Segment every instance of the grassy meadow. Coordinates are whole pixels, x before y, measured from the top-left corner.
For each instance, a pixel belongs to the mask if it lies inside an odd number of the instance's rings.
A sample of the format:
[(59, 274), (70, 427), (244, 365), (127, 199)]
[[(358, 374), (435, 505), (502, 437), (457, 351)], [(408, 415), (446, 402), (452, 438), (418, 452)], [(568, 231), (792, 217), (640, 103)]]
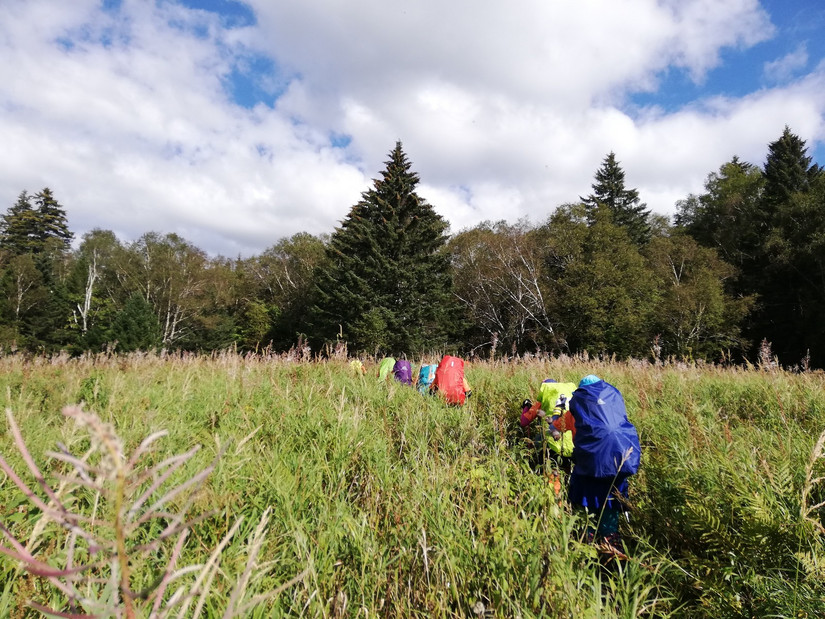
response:
[[(68, 462), (50, 455), (59, 443), (79, 458), (91, 448), (89, 433), (61, 413), (64, 406), (79, 403), (113, 426), (127, 458), (149, 434), (166, 429), (139, 463), (148, 468), (198, 445), (202, 448), (163, 482), (177, 485), (222, 456), (187, 503), (182, 492), (157, 510), (187, 509), (194, 522), (188, 535), (161, 539), (163, 517), (144, 522), (129, 543), (150, 550), (129, 565), (134, 590), (151, 591), (171, 561), (182, 570), (163, 597), (167, 605), (179, 584), (198, 577), (194, 566), (215, 565), (208, 579), (194, 587), (198, 605), (169, 604), (169, 612), (153, 611), (146, 594), (133, 600), (134, 616), (223, 617), (229, 604), (240, 616), (377, 617), (817, 617), (825, 610), (825, 532), (820, 504), (825, 500), (823, 448), (817, 441), (825, 428), (825, 376), (821, 374), (562, 359), (468, 363), (467, 376), (474, 393), (464, 408), (453, 408), (398, 383), (377, 383), (375, 363), (366, 362), (367, 376), (356, 375), (346, 361), (309, 362), (228, 354), (211, 357), (178, 356), (0, 359), (0, 392), (33, 458), (55, 490), (67, 479)], [(521, 400), (533, 396), (543, 378), (573, 381), (590, 372), (601, 376), (621, 389), (643, 447), (641, 473), (631, 479), (632, 516), (621, 524), (630, 560), (606, 562), (583, 538), (582, 514), (572, 511), (544, 474), (534, 472), (517, 423)], [(0, 554), (0, 616), (40, 616), (27, 601), (77, 615), (130, 616), (98, 610), (116, 597), (116, 575), (103, 565), (85, 573), (81, 589), (86, 606), (72, 606), (45, 576), (26, 573), (15, 559)], [(65, 567), (67, 557), (95, 562), (94, 552), (82, 553), (77, 536), (27, 499), (7, 473), (0, 472), (0, 522), (42, 562)], [(57, 491), (65, 503), (94, 522), (118, 512), (93, 492), (91, 482)], [(45, 501), (4, 418), (0, 432), (0, 453), (11, 468)], [(159, 477), (155, 474), (135, 483), (139, 493)]]

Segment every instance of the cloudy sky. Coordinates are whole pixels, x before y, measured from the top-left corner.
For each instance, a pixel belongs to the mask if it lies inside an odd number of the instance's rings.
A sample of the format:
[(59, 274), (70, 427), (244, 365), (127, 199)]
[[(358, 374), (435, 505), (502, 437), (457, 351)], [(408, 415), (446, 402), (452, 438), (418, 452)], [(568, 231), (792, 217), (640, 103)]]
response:
[(418, 190), (450, 223), (453, 233), (487, 219), (543, 221), (557, 206), (588, 194), (596, 170), (607, 153), (614, 150), (628, 181), (653, 211), (670, 216), (677, 200), (702, 189), (706, 176), (735, 155), (760, 166), (786, 124), (805, 141), (814, 160), (825, 165), (825, 1), (809, 0), (275, 0), (0, 0), (0, 209), (9, 208), (23, 189), (33, 194), (48, 185), (66, 209), (71, 229), (79, 236), (95, 227), (113, 230), (126, 242), (148, 231), (175, 232), (211, 254), (250, 256), (297, 232), (331, 233), (384, 167), (389, 152), (399, 139), (422, 180)]

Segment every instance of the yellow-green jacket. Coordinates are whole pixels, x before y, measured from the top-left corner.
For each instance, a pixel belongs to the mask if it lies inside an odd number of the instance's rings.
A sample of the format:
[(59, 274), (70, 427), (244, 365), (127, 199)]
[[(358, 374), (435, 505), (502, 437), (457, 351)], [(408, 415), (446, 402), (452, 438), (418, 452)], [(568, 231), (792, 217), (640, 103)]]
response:
[(560, 417), (555, 421), (550, 420), (550, 431), (555, 427), (561, 434), (561, 438), (555, 441), (549, 433), (547, 438), (548, 448), (560, 455), (566, 457), (571, 457), (573, 452), (573, 438), (574, 434), (572, 424), (572, 417), (566, 413), (569, 401), (577, 387), (574, 383), (565, 383), (543, 382), (540, 387), (538, 397), (542, 409)]

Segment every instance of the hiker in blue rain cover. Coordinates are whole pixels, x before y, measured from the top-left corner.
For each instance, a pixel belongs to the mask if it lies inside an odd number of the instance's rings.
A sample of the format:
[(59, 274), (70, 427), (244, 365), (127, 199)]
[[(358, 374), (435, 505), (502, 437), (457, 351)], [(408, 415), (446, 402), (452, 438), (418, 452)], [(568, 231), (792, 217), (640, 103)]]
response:
[(619, 517), (627, 511), (628, 478), (637, 472), (640, 464), (640, 446), (637, 431), (627, 417), (624, 400), (620, 392), (612, 385), (594, 375), (588, 375), (581, 380), (570, 401), (570, 408), (576, 427), (573, 455), (574, 467), (569, 480), (568, 498), (572, 505), (584, 509), (593, 519), (587, 529), (588, 539), (600, 543), (605, 542), (614, 548), (621, 548), (619, 529)]

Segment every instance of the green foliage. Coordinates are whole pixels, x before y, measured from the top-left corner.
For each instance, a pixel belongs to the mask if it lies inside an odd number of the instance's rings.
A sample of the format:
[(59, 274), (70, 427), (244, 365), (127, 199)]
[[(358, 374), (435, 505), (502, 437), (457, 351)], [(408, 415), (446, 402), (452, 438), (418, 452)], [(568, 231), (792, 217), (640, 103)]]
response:
[(414, 191), (419, 180), (398, 141), (380, 178), (374, 181), (374, 186), (365, 192), (332, 236), (327, 251), (329, 265), (320, 270), (315, 288), (316, 300), (313, 315), (312, 337), (333, 340), (341, 332), (353, 351), (378, 351), (396, 354), (417, 352), (445, 346), (453, 319), (452, 312), (455, 306), (451, 293), (452, 280), (445, 248), (447, 223)]
[(682, 229), (703, 246), (715, 249), (725, 261), (739, 268), (747, 268), (755, 256), (756, 249), (759, 245), (759, 224), (758, 220), (759, 202), (764, 184), (764, 178), (759, 168), (733, 157), (731, 161), (722, 165), (718, 171), (710, 174), (705, 181), (705, 194), (690, 196), (677, 204), (676, 225)]
[(762, 202), (766, 217), (770, 218), (778, 208), (787, 203), (795, 193), (807, 191), (811, 181), (820, 175), (821, 171), (818, 165), (812, 163), (812, 158), (808, 155), (805, 141), (794, 134), (786, 126), (778, 139), (768, 145), (768, 155), (764, 166), (765, 186)]
[(266, 342), (266, 337), (270, 331), (272, 322), (271, 315), (277, 311), (267, 307), (264, 303), (253, 300), (247, 304), (243, 311), (242, 317), (241, 342), (245, 349), (256, 349)]
[[(241, 322), (244, 346), (254, 348), (257, 344), (265, 345), (272, 343), (279, 350), (287, 350), (294, 344), (299, 334), (306, 330), (306, 315), (314, 300), (314, 289), (317, 274), (324, 268), (327, 262), (325, 238), (299, 232), (288, 239), (283, 239), (259, 255), (244, 261), (240, 268), (248, 296)], [(269, 322), (264, 330), (264, 321)]]
[(795, 193), (777, 208), (772, 230), (765, 242), (766, 264), (759, 287), (763, 298), (756, 324), (764, 329), (768, 324), (770, 330), (764, 332), (771, 340), (782, 360), (797, 362), (804, 358), (815, 367), (821, 367), (825, 360), (825, 326), (823, 322), (825, 307), (825, 288), (822, 284), (825, 279), (825, 175), (820, 174), (814, 180), (807, 191)]
[(641, 202), (637, 190), (625, 188), (625, 173), (616, 159), (615, 154), (611, 151), (605, 158), (595, 175), (596, 182), (592, 185), (593, 193), (585, 198), (580, 198), (587, 207), (588, 220), (592, 225), (599, 217), (596, 212), (601, 208), (606, 208), (612, 218), (613, 223), (625, 229), (631, 240), (638, 246), (642, 246), (649, 240), (651, 232), (648, 211), (645, 204)]
[(152, 350), (160, 346), (162, 339), (162, 332), (161, 327), (151, 305), (139, 294), (135, 293), (131, 296), (122, 310), (115, 317), (108, 335), (108, 342), (115, 343), (118, 351), (125, 352), (130, 352), (138, 350)]
[(548, 302), (552, 309), (549, 313), (557, 318), (560, 324), (558, 335), (566, 340), (568, 349), (572, 351), (590, 350), (595, 353), (614, 353), (621, 356), (645, 355), (651, 338), (648, 318), (655, 305), (657, 290), (637, 246), (630, 241), (625, 230), (613, 223), (604, 209), (597, 210), (593, 223), (586, 225), (582, 204), (557, 210), (547, 228), (549, 274), (555, 291)]
[(82, 241), (71, 262), (66, 284), (68, 299), (72, 306), (72, 326), (79, 335), (79, 348), (97, 350), (106, 342), (100, 340), (100, 334), (110, 327), (118, 306), (122, 303), (118, 278), (118, 261), (123, 259), (124, 249), (112, 231), (95, 229), (83, 235)]
[(0, 221), (0, 247), (5, 252), (15, 255), (27, 254), (36, 251), (38, 243), (37, 234), (37, 214), (31, 203), (31, 198), (25, 190), (18, 197), (17, 201), (2, 217)]
[(50, 352), (68, 344), (71, 338), (68, 332), (69, 314), (66, 296), (66, 268), (69, 246), (72, 235), (67, 226), (65, 212), (47, 187), (34, 196), (36, 208), (31, 206), (31, 199), (25, 191), (21, 193), (16, 204), (9, 209), (0, 222), (0, 265), (2, 269), (2, 288), (6, 301), (0, 309), (0, 319), (6, 323), (5, 338), (27, 349), (42, 352)]
[(49, 239), (56, 239), (61, 243), (63, 250), (68, 250), (74, 235), (69, 229), (65, 211), (55, 198), (49, 188), (45, 188), (34, 196), (37, 218), (36, 238), (41, 244), (45, 244)]
[[(789, 254), (795, 251), (791, 246), (822, 233), (822, 213), (825, 208), (821, 186), (821, 169), (812, 163), (804, 142), (786, 127), (779, 139), (769, 145), (769, 152), (764, 168), (765, 188), (761, 201), (758, 221), (760, 225), (759, 245), (750, 275), (750, 280), (760, 299), (748, 328), (754, 340), (764, 338), (769, 340), (782, 361), (789, 364), (798, 362), (807, 356), (809, 350), (815, 350), (817, 364), (823, 357), (816, 344), (821, 340), (822, 329), (818, 326), (815, 316), (823, 295), (805, 289), (812, 282), (819, 290), (821, 277), (816, 268), (816, 256), (806, 253), (801, 262), (788, 260)], [(814, 329), (815, 333), (809, 338), (805, 327)]]
[(735, 275), (734, 268), (718, 258), (715, 250), (701, 247), (686, 234), (654, 238), (647, 247), (645, 253), (651, 268), (659, 299), (652, 320), (659, 348), (657, 356), (667, 357), (672, 355), (680, 359), (702, 358), (719, 360), (724, 351), (743, 348), (743, 343), (740, 334), (740, 327), (751, 305), (751, 298), (734, 298), (726, 290), (725, 283)]
[(734, 159), (708, 178), (705, 195), (690, 197), (680, 204), (676, 222), (701, 244), (718, 249), (723, 258), (738, 267), (738, 275), (731, 280), (730, 290), (737, 296), (755, 298), (752, 310), (742, 323), (744, 336), (753, 342), (767, 341), (780, 361), (788, 365), (821, 365), (824, 358), (819, 347), (823, 334), (819, 312), (823, 301), (817, 237), (822, 235), (822, 222), (825, 203), (821, 187), (822, 171), (807, 154), (805, 143), (786, 127), (780, 137), (768, 146), (768, 157), (762, 170)]
[(7, 320), (19, 328), (30, 315), (35, 314), (39, 304), (43, 303), (48, 296), (48, 291), (45, 285), (43, 276), (32, 254), (21, 254), (13, 257), (9, 260), (4, 271), (3, 284), (4, 297), (3, 312)]
[(34, 207), (31, 203), (32, 199), (26, 191), (21, 192), (16, 203), (3, 215), (0, 224), (0, 249), (4, 250), (16, 255), (31, 253), (39, 253), (45, 250), (49, 240), (57, 240), (63, 252), (67, 250), (74, 235), (69, 230), (65, 211), (55, 198), (49, 188), (45, 188), (34, 196)]
[(153, 232), (145, 234), (132, 245), (123, 266), (123, 277), (128, 279), (131, 293), (138, 293), (151, 305), (161, 328), (161, 340), (164, 345), (173, 345), (186, 334), (197, 311), (205, 305), (206, 277), (206, 256), (204, 252), (176, 234), (162, 235)]

